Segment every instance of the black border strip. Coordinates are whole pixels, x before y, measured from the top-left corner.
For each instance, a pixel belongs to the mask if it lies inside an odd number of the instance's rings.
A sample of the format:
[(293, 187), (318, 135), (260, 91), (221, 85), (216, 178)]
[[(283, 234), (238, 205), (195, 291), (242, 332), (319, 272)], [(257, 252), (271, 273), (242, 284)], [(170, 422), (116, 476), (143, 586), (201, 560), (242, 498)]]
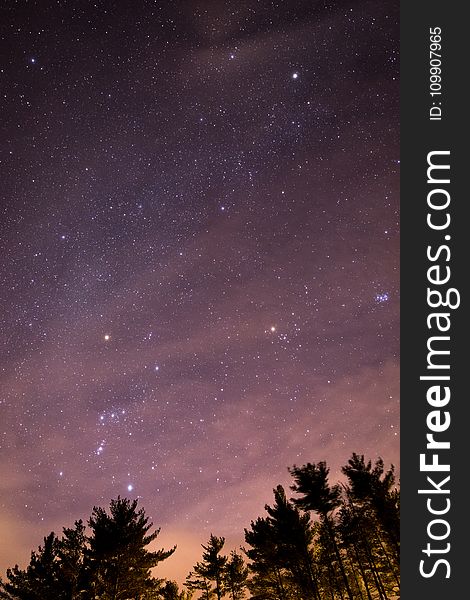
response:
[[(463, 13), (464, 3), (431, 1), (424, 2), (401, 2), (401, 398), (401, 598), (405, 600), (459, 598), (466, 588), (464, 577), (466, 567), (468, 521), (464, 518), (465, 485), (470, 476), (464, 471), (465, 441), (469, 437), (466, 405), (469, 400), (464, 385), (466, 362), (466, 331), (470, 331), (465, 317), (468, 294), (467, 239), (470, 233), (465, 217), (468, 194), (464, 190), (467, 151), (464, 147), (465, 132), (468, 128), (463, 107), (468, 70), (465, 43), (469, 36)], [(430, 96), (430, 57), (431, 31), (435, 28), (441, 28), (441, 94)], [(457, 290), (449, 296), (451, 305), (460, 302), (459, 308), (430, 307), (430, 301), (439, 304), (439, 296), (435, 293), (429, 301), (428, 288), (440, 291), (443, 299), (450, 288)], [(450, 467), (449, 471), (427, 471), (420, 467), (420, 456), (424, 452), (426, 465), (434, 460)], [(427, 449), (427, 433), (434, 433), (433, 439), (450, 443), (450, 448)], [(428, 161), (450, 165), (450, 170), (433, 169), (427, 177)], [(439, 322), (442, 327), (450, 325), (448, 332), (438, 331), (438, 319), (428, 316), (435, 312), (446, 313)], [(445, 229), (433, 229), (427, 222), (429, 212), (434, 226), (445, 224), (447, 212), (451, 221)], [(449, 354), (428, 356), (428, 343), (435, 349), (450, 350)], [(445, 205), (449, 197), (449, 206), (441, 210), (430, 208), (427, 202)], [(430, 283), (429, 278), (443, 279), (450, 273), (448, 283)], [(421, 376), (446, 377), (450, 379), (420, 380)], [(429, 340), (433, 336), (449, 336), (448, 340)], [(444, 401), (446, 385), (451, 399)], [(430, 510), (442, 511), (441, 515), (431, 514)], [(447, 150), (449, 154), (428, 154)], [(440, 427), (444, 429), (440, 432), (431, 431)], [(434, 393), (427, 390), (435, 385)], [(448, 417), (451, 425), (445, 428)], [(430, 272), (429, 267), (439, 266)]]

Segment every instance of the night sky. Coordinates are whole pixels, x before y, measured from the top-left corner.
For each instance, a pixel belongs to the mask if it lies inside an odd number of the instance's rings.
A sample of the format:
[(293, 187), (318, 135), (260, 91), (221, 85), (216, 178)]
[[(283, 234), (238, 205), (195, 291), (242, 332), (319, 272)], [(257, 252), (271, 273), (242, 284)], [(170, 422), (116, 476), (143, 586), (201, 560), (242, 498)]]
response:
[(159, 567), (157, 574), (183, 580), (211, 533), (227, 537), (227, 549), (243, 542), (243, 528), (263, 512), (276, 484), (290, 485), (287, 466), (326, 459), (334, 482), (353, 451), (399, 466), (399, 219), (399, 55), (398, 2), (255, 1), (4, 1), (1, 12), (1, 371), (0, 568), (25, 563), (44, 535), (90, 515), (93, 505), (107, 506), (118, 495), (138, 498), (161, 533), (157, 547), (179, 545), (175, 555)]

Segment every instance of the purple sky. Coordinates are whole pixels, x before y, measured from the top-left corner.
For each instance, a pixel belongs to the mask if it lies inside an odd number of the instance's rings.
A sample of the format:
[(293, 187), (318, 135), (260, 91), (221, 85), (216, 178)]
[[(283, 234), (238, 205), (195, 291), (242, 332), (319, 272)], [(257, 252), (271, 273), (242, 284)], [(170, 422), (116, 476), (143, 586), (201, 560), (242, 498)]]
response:
[(1, 35), (4, 46), (1, 75), (6, 85), (2, 103), (1, 336), (1, 465), (0, 569), (26, 561), (43, 536), (89, 516), (93, 504), (107, 506), (112, 496), (138, 497), (157, 527), (163, 528), (157, 546), (178, 544), (178, 551), (157, 572), (182, 581), (211, 533), (226, 536), (229, 548), (243, 543), (243, 531), (272, 499), (272, 487), (290, 482), (286, 467), (326, 459), (334, 482), (353, 451), (399, 466), (399, 255), (398, 4), (394, 2), (248, 2), (122, 2), (116, 3), (63, 2), (2, 9)]

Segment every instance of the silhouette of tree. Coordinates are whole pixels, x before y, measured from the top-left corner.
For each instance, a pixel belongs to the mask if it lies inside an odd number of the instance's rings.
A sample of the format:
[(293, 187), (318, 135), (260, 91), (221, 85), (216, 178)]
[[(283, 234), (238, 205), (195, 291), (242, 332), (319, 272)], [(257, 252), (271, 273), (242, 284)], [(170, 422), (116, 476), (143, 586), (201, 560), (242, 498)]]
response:
[(379, 458), (373, 467), (370, 460), (366, 462), (363, 455), (354, 453), (346, 466), (342, 467), (342, 472), (347, 476), (349, 485), (345, 488), (347, 497), (347, 508), (351, 514), (350, 518), (359, 523), (364, 535), (358, 546), (363, 547), (381, 598), (387, 598), (387, 593), (400, 588), (399, 574), (399, 493), (395, 486), (394, 466), (385, 472), (383, 460)]
[(191, 591), (200, 591), (202, 594), (201, 598), (204, 600), (209, 600), (215, 596), (215, 592), (212, 588), (212, 585), (210, 581), (207, 577), (200, 575), (191, 571), (188, 575), (186, 579), (185, 586)]
[(355, 503), (361, 505), (363, 509), (371, 509), (382, 532), (387, 539), (387, 543), (393, 548), (394, 559), (398, 565), (399, 559), (399, 544), (400, 532), (399, 509), (399, 494), (395, 487), (394, 465), (386, 472), (383, 461), (379, 456), (373, 468), (370, 460), (366, 463), (363, 455), (353, 453), (346, 466), (342, 467), (342, 472), (347, 476), (351, 491), (351, 496)]
[[(180, 590), (176, 582), (156, 579), (150, 572), (158, 563), (172, 555), (176, 547), (169, 550), (150, 551), (146, 548), (158, 537), (159, 529), (151, 533), (152, 524), (137, 500), (121, 499), (111, 500), (109, 511), (95, 506), (88, 522), (91, 531), (88, 536), (81, 520), (75, 522), (73, 527), (64, 529), (60, 539), (52, 531), (37, 550), (32, 552), (30, 562), (24, 570), (16, 566), (7, 570), (6, 582), (0, 579), (0, 600), (190, 600), (196, 590), (201, 600), (222, 600), (226, 595), (232, 600), (243, 600), (248, 588), (251, 600), (389, 600), (399, 595), (399, 493), (395, 485), (394, 466), (386, 470), (382, 459), (365, 461), (364, 456), (353, 453), (342, 472), (347, 478), (347, 484), (329, 485), (329, 470), (324, 461), (288, 469), (295, 481), (291, 488), (299, 496), (289, 500), (281, 484), (274, 489), (274, 504), (265, 506), (267, 515), (250, 522), (250, 529), (244, 529), (247, 548), (241, 548), (249, 561), (247, 566), (239, 553), (232, 549), (229, 557), (222, 555), (225, 538), (212, 535), (203, 549), (202, 558), (188, 575), (185, 584), (186, 590)], [(311, 522), (310, 510), (320, 517)]]
[(150, 570), (163, 560), (172, 555), (176, 547), (168, 551), (162, 550), (151, 552), (145, 548), (159, 536), (160, 529), (148, 535), (152, 526), (143, 508), (137, 510), (137, 500), (119, 499), (110, 501), (110, 515), (102, 507), (95, 507), (88, 522), (93, 534), (88, 539), (89, 547), (85, 552), (84, 568), (87, 585), (87, 598), (94, 598), (98, 597), (102, 600), (111, 600), (144, 599), (156, 597), (161, 582), (151, 576)]
[(224, 588), (228, 593), (231, 599), (232, 600), (242, 600), (245, 596), (246, 583), (248, 576), (248, 570), (241, 555), (235, 551), (231, 551), (230, 557), (225, 566), (224, 575)]
[(266, 504), (265, 509), (268, 513), (268, 520), (272, 525), (274, 534), (277, 540), (279, 556), (284, 566), (291, 574), (291, 578), (298, 589), (300, 597), (318, 599), (318, 587), (314, 570), (311, 546), (313, 539), (313, 532), (309, 515), (301, 513), (287, 498), (283, 487), (279, 484), (274, 491), (275, 502), (272, 508)]
[[(330, 486), (328, 481), (329, 469), (324, 461), (317, 463), (308, 463), (301, 467), (294, 466), (288, 470), (294, 478), (295, 483), (290, 488), (295, 492), (304, 496), (293, 499), (294, 504), (303, 510), (317, 512), (328, 535), (336, 562), (340, 572), (343, 585), (349, 600), (354, 600), (354, 598), (346, 572), (335, 531), (335, 525), (332, 513), (341, 505), (341, 485)], [(340, 584), (336, 582), (338, 589)]]
[(87, 541), (85, 533), (85, 527), (81, 519), (74, 523), (74, 528), (63, 528), (63, 538), (59, 540), (57, 553), (60, 563), (60, 576), (67, 593), (67, 597), (73, 600), (80, 598), (83, 584), (83, 559)]
[(1, 582), (0, 593), (0, 598), (12, 598), (20, 600), (42, 600), (46, 598), (55, 598), (59, 600), (64, 600), (70, 598), (60, 578), (58, 550), (59, 540), (52, 531), (44, 540), (44, 545), (31, 553), (31, 560), (26, 570), (20, 570), (17, 564), (13, 569), (7, 569), (7, 576), (8, 582)]
[(243, 551), (250, 560), (249, 569), (251, 576), (247, 583), (252, 598), (263, 600), (290, 600), (296, 597), (294, 593), (290, 579), (290, 574), (286, 568), (284, 557), (280, 551), (276, 532), (272, 523), (266, 518), (258, 517), (256, 521), (252, 521), (250, 530), (245, 529), (245, 541), (251, 547)]
[(184, 590), (180, 591), (177, 583), (173, 581), (167, 581), (161, 589), (159, 598), (162, 600), (191, 600), (193, 594), (189, 591)]
[[(204, 598), (209, 598), (212, 590), (216, 598), (220, 600), (224, 594), (223, 586), (225, 565), (228, 557), (219, 555), (225, 543), (225, 538), (215, 536), (211, 534), (207, 546), (201, 545), (204, 550), (202, 557), (202, 562), (198, 562), (194, 567), (194, 571), (189, 574), (185, 585), (190, 589), (200, 589), (205, 593)], [(206, 584), (213, 581), (215, 585), (214, 589), (209, 591)]]
[(389, 568), (384, 570), (382, 557), (374, 540), (374, 534), (369, 516), (362, 511), (358, 510), (350, 500), (348, 491), (348, 496), (340, 511), (339, 516), (338, 530), (360, 575), (358, 577), (362, 583), (363, 596), (370, 600), (377, 597), (382, 600), (387, 600), (387, 595)]

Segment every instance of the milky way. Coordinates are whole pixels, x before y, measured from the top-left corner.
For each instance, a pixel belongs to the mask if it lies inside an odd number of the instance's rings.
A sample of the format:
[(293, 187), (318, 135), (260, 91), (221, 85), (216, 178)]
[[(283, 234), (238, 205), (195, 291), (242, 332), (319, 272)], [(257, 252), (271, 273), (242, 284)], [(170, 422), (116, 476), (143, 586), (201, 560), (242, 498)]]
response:
[(243, 542), (243, 528), (262, 512), (278, 482), (289, 486), (288, 466), (326, 459), (335, 478), (353, 451), (399, 463), (398, 334), (399, 321), (398, 226), (398, 2), (180, 2), (66, 2), (2, 8), (2, 93), (1, 378), (1, 569), (25, 561), (44, 535), (88, 516), (94, 503), (105, 507), (113, 496), (137, 497), (161, 531), (158, 546), (178, 544), (178, 551), (158, 571), (183, 581), (210, 532), (225, 536), (232, 547)]

